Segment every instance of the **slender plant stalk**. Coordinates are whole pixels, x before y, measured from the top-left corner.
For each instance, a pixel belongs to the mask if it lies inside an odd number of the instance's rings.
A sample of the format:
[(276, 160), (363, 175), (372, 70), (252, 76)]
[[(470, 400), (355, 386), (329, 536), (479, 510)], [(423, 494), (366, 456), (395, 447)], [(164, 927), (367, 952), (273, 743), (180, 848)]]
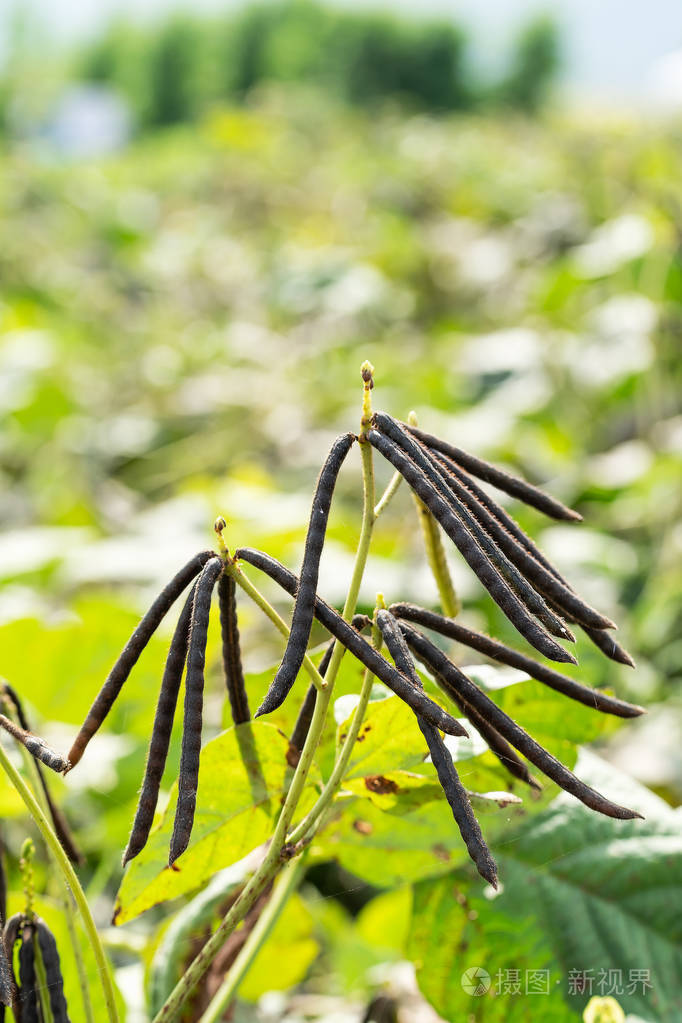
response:
[[(455, 618), (461, 609), (461, 604), (457, 596), (448, 566), (439, 526), (426, 506), (414, 492), (412, 493), (421, 527), (428, 561), (438, 589), (442, 611), (447, 617)], [(408, 423), (413, 426), (417, 426), (417, 415), (411, 411), (408, 417)]]
[(304, 874), (305, 854), (289, 862), (283, 869), (273, 889), (272, 895), (254, 927), (209, 1005), (201, 1017), (199, 1023), (218, 1023), (235, 996), (241, 983), (261, 948), (269, 936), (290, 896), (297, 888)]
[[(282, 857), (290, 826), (323, 732), (334, 683), (343, 654), (343, 647), (337, 643), (323, 680), (313, 665), (319, 691), (308, 734), (265, 858), (216, 930), (207, 941), (185, 972), (154, 1019), (152, 1023), (169, 1023), (176, 1019), (185, 1001), (206, 971), (225, 941), (255, 903), (262, 892), (281, 869)], [(371, 421), (372, 368), (366, 362), (363, 366), (364, 394), (360, 440), (363, 477), (363, 517), (354, 567), (343, 611), (343, 618), (350, 623), (355, 612), (370, 545), (374, 520), (375, 491), (372, 448), (364, 437)], [(283, 634), (288, 635), (289, 629), (238, 566), (228, 561), (226, 569)]]
[(120, 1023), (116, 1007), (114, 987), (110, 968), (86, 898), (76, 874), (70, 862), (48, 820), (30, 789), (10, 760), (4, 748), (0, 745), (0, 765), (19, 794), (31, 815), (56, 862), (67, 886), (71, 893), (81, 914), (88, 938), (91, 944), (102, 986), (107, 1016), (110, 1023)]
[(383, 494), (374, 508), (374, 517), (375, 521), (382, 513), (388, 505), (397, 491), (402, 481), (402, 475), (396, 471), (393, 475)]
[[(73, 952), (85, 1015), (85, 1023), (95, 1023), (94, 1011), (91, 1000), (86, 969), (76, 927), (74, 910), (75, 906), (72, 893), (66, 880), (59, 870), (59, 864), (52, 852), (51, 846), (47, 845), (48, 856), (52, 859), (57, 869), (56, 873), (61, 883), (62, 889), (62, 895), (61, 899), (70, 940)], [(35, 797), (46, 819), (49, 820), (49, 811), (38, 773), (36, 762), (29, 752), (22, 746), (21, 751), (25, 766), (33, 785)]]

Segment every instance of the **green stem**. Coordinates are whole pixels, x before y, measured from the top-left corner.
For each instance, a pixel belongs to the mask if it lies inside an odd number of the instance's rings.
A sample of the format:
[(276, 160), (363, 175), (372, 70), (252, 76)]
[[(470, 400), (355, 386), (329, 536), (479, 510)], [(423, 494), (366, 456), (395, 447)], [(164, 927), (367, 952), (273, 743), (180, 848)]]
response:
[(80, 911), (88, 938), (92, 947), (101, 981), (107, 1015), (110, 1023), (119, 1023), (115, 1000), (114, 987), (109, 965), (85, 896), (77, 876), (48, 820), (30, 789), (10, 760), (4, 748), (0, 744), (0, 764), (29, 811), (57, 864), (66, 884)]
[[(288, 638), (290, 630), (282, 618), (255, 586), (243, 573), (238, 564), (230, 560), (226, 564), (225, 569), (265, 614), (275, 626), (282, 635)], [(316, 667), (308, 655), (306, 654), (303, 661), (303, 666), (318, 691), (322, 691), (327, 688), (328, 681), (320, 675)]]
[(396, 471), (389, 482), (383, 494), (374, 508), (374, 517), (375, 521), (382, 513), (388, 505), (397, 491), (402, 481), (402, 475)]
[[(184, 1003), (208, 968), (223, 944), (281, 868), (282, 853), (293, 817), (323, 732), (334, 683), (344, 650), (338, 642), (334, 648), (330, 664), (316, 699), (315, 708), (306, 740), (265, 858), (218, 927), (189, 966), (154, 1019), (152, 1023), (169, 1023), (176, 1018)], [(369, 394), (371, 387), (366, 380), (360, 440), (363, 475), (363, 517), (353, 572), (343, 611), (343, 618), (350, 623), (355, 611), (370, 545), (374, 518), (375, 489), (371, 445), (362, 437), (371, 417)], [(227, 569), (233, 573), (235, 579), (277, 626), (276, 618), (282, 620), (237, 566), (228, 564)], [(287, 636), (289, 630), (282, 621)]]
[(272, 895), (247, 939), (205, 1012), (201, 1017), (199, 1023), (218, 1023), (233, 1000), (243, 979), (250, 968), (260, 949), (269, 936), (291, 894), (296, 890), (302, 878), (304, 871), (305, 855), (289, 862), (282, 871), (273, 889)]
[[(51, 847), (47, 846), (48, 855), (57, 867), (56, 873), (61, 883), (62, 891), (61, 900), (73, 953), (85, 1015), (85, 1023), (95, 1023), (94, 1009), (91, 1002), (87, 975), (81, 947), (76, 928), (73, 897), (66, 882), (58, 868), (58, 864), (51, 852)], [(24, 746), (19, 744), (20, 750), (26, 770), (32, 782), (35, 797), (46, 819), (50, 819), (50, 812), (36, 761)], [(6, 693), (3, 700), (9, 716), (14, 717), (17, 708)]]

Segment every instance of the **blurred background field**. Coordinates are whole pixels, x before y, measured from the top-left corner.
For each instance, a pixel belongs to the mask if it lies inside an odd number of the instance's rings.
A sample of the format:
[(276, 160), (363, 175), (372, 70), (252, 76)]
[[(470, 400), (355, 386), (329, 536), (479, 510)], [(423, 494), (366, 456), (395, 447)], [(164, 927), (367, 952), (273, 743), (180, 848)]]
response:
[[(580, 527), (551, 525), (525, 510), (513, 510), (580, 591), (622, 625), (620, 636), (637, 661), (636, 672), (607, 661), (580, 642), (575, 676), (646, 705), (650, 713), (606, 739), (600, 752), (676, 807), (681, 800), (682, 507), (682, 119), (654, 117), (632, 105), (568, 104), (557, 85), (563, 47), (560, 29), (544, 17), (525, 24), (494, 75), (479, 70), (462, 27), (295, 3), (200, 17), (179, 13), (140, 26), (126, 21), (50, 55), (39, 75), (40, 51), (20, 32), (6, 55), (2, 79), (0, 266), (1, 673), (26, 696), (43, 733), (64, 749), (142, 608), (184, 558), (212, 543), (212, 520), (226, 515), (228, 544), (261, 545), (293, 567), (299, 563), (313, 482), (332, 437), (358, 424), (362, 359), (376, 365), (375, 406), (402, 418), (413, 408), (424, 427), (543, 484), (585, 516)], [(83, 825), (95, 890), (111, 893), (133, 808), (165, 638), (141, 662), (99, 744), (98, 765), (63, 785), (67, 813)], [(436, 602), (407, 492), (400, 491), (381, 524), (362, 595)], [(357, 538), (361, 478), (357, 458), (343, 471), (320, 586), (331, 601), (342, 601)], [(508, 627), (461, 561), (451, 565), (469, 620), (513, 642)], [(250, 671), (262, 671), (280, 648), (246, 607), (242, 630)], [(220, 725), (217, 641), (208, 678), (213, 735)], [(353, 973), (351, 950), (340, 943), (334, 969)]]

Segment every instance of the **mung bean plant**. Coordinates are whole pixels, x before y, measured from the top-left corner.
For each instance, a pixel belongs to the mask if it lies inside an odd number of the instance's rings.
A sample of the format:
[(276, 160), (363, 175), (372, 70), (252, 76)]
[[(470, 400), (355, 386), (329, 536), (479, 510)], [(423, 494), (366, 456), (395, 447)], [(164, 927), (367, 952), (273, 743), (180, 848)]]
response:
[[(343, 807), (349, 764), (363, 738), (367, 711), (377, 698), (401, 700), (415, 717), (424, 744), (414, 755), (429, 760), (453, 818), (451, 847), (461, 842), (482, 880), (494, 890), (504, 882), (475, 811), (476, 795), (466, 789), (452, 755), (453, 744), (476, 732), (514, 785), (520, 782), (532, 800), (542, 788), (545, 777), (600, 815), (625, 820), (642, 816), (589, 786), (501, 708), (495, 698), (461, 669), (451, 651), (453, 641), (601, 714), (632, 719), (643, 709), (571, 677), (544, 662), (577, 664), (569, 646), (579, 628), (607, 658), (632, 666), (632, 658), (613, 637), (614, 622), (587, 603), (482, 483), (554, 519), (577, 526), (581, 516), (538, 488), (419, 428), (413, 415), (407, 423), (372, 408), (374, 370), (368, 362), (362, 366), (363, 400), (358, 433), (344, 432), (333, 443), (315, 485), (301, 566), (297, 575), (266, 552), (247, 546), (228, 547), (226, 519), (215, 521), (216, 548), (199, 552), (182, 567), (152, 603), (109, 672), (66, 756), (55, 752), (30, 730), (20, 698), (8, 684), (3, 687), (0, 724), (24, 751), (33, 785), (29, 785), (0, 746), (0, 761), (37, 824), (63, 883), (65, 905), (81, 914), (98, 959), (105, 1011), (110, 1023), (118, 1020), (110, 970), (75, 870), (82, 859), (64, 816), (51, 798), (43, 767), (65, 774), (88, 761), (88, 744), (103, 726), (125, 683), (135, 684), (135, 664), (163, 620), (183, 597), (160, 684), (139, 799), (122, 862), (130, 872), (170, 814), (173, 825), (161, 870), (171, 879), (190, 870), (198, 802), (207, 779), (202, 750), (206, 654), (213, 597), (217, 591), (224, 679), (234, 733), (248, 771), (259, 771), (250, 742), (261, 719), (275, 714), (287, 700), (299, 709), (284, 745), (275, 745), (286, 779), (272, 834), (257, 846), (248, 874), (232, 895), (222, 918), (202, 943), (154, 1012), (154, 1023), (178, 1021), (222, 948), (243, 922), (241, 946), (200, 1017), (203, 1023), (222, 1019), (256, 955), (291, 895), (299, 888), (316, 843)], [(416, 605), (404, 593), (388, 604), (380, 593), (372, 616), (357, 612), (359, 596), (375, 525), (403, 480), (412, 493), (441, 602), (439, 611)], [(46, 926), (30, 909), (4, 923), (4, 943), (0, 943), (0, 998), (22, 1022), (68, 1020), (55, 941)], [(318, 591), (320, 567), (337, 478), (355, 448), (362, 464), (363, 512), (353, 569), (342, 610), (332, 607)], [(253, 717), (240, 644), (238, 598), (251, 600), (285, 639), (284, 654)], [(444, 551), (450, 541), (535, 657), (460, 623), (459, 606)], [(316, 765), (343, 657), (354, 659), (364, 672), (352, 715), (340, 731), (332, 764), (324, 777)], [(182, 743), (176, 790), (164, 815), (157, 812), (183, 678)], [(294, 601), (290, 621), (285, 621), (256, 584), (261, 574)], [(395, 472), (385, 492), (376, 499), (374, 461), (380, 456)], [(400, 791), (388, 778), (368, 775), (365, 787), (379, 793)], [(312, 639), (316, 622), (327, 635), (321, 660)], [(83, 981), (84, 1019), (93, 1019), (92, 994)], [(50, 982), (48, 1000), (38, 997), (40, 972)]]

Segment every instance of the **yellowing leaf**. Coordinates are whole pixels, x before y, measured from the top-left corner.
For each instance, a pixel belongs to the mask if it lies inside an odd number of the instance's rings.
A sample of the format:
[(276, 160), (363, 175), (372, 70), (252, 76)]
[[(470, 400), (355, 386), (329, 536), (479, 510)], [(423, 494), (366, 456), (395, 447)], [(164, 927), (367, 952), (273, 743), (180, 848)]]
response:
[[(221, 869), (241, 859), (271, 836), (292, 772), (286, 760), (288, 740), (272, 725), (257, 721), (230, 729), (205, 745), (201, 754), (197, 804), (191, 844), (171, 869), (167, 866), (168, 852), (177, 798), (177, 784), (173, 787), (169, 803), (160, 825), (151, 835), (147, 846), (131, 864), (125, 875), (118, 894), (114, 916), (117, 925), (126, 922), (153, 906), (193, 890)], [(320, 779), (314, 766), (298, 808), (298, 817), (303, 816), (312, 805)]]

